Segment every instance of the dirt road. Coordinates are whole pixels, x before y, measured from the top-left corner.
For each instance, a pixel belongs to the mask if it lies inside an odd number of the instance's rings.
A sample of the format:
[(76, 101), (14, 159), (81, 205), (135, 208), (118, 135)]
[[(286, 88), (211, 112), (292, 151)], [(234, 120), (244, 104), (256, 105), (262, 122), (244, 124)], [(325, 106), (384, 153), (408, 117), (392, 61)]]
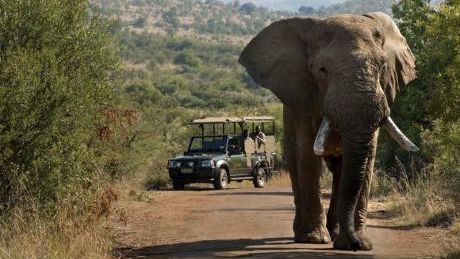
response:
[(115, 252), (115, 257), (124, 258), (288, 258), (435, 258), (441, 249), (432, 229), (403, 229), (390, 225), (388, 220), (383, 219), (382, 212), (371, 208), (368, 225), (369, 234), (374, 243), (374, 250), (367, 252), (349, 252), (332, 250), (332, 244), (324, 245), (298, 244), (292, 241), (292, 224), (294, 208), (291, 190), (287, 187), (268, 187), (261, 189), (246, 187), (218, 191), (200, 188), (183, 191), (162, 191), (154, 193), (156, 201), (151, 203), (139, 202), (129, 202), (120, 205), (127, 211), (126, 222), (115, 222), (113, 226), (120, 249)]

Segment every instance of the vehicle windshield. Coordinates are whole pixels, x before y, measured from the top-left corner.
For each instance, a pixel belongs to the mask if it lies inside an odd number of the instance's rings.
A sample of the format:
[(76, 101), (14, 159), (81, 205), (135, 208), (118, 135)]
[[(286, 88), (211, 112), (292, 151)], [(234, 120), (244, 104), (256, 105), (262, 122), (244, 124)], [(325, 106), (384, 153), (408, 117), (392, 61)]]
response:
[(191, 140), (189, 146), (188, 153), (224, 153), (226, 152), (226, 148), (228, 137), (226, 136), (194, 136)]

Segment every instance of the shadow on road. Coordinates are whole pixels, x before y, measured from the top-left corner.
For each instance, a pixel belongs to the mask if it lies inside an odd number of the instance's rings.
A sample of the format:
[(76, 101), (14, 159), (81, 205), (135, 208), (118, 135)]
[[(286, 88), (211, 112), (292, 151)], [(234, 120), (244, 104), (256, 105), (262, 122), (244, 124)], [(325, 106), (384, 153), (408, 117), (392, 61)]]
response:
[(147, 258), (238, 258), (266, 258), (270, 259), (281, 258), (301, 258), (322, 259), (326, 258), (361, 259), (368, 259), (375, 258), (371, 255), (344, 251), (336, 251), (329, 247), (307, 247), (310, 245), (301, 245), (293, 243), (291, 239), (287, 238), (249, 239), (221, 240), (208, 240), (193, 242), (141, 247), (142, 248), (123, 248), (117, 249), (114, 253), (115, 258), (130, 258), (134, 259)]
[(233, 212), (237, 212), (241, 211), (241, 212), (245, 211), (262, 212), (278, 212), (289, 211), (290, 214), (292, 214), (295, 209), (294, 207), (274, 207), (272, 208), (225, 208), (218, 210), (223, 212), (228, 211)]
[(259, 192), (255, 191), (251, 192), (245, 191), (234, 191), (230, 192), (222, 191), (218, 191), (220, 192), (209, 194), (214, 196), (219, 195), (231, 196), (236, 195), (240, 195), (244, 196), (249, 195), (258, 195), (262, 196), (273, 195), (282, 195), (291, 196), (293, 195), (291, 191), (270, 192)]
[[(272, 191), (268, 192), (266, 191), (262, 191), (258, 192), (256, 188), (256, 191), (237, 191), (233, 190), (232, 192), (220, 191), (208, 194), (209, 195), (214, 195), (212, 196), (221, 195), (229, 196), (238, 195), (245, 196), (249, 195), (270, 196), (293, 196), (293, 195), (292, 191)], [(331, 195), (330, 193), (323, 193), (322, 196), (323, 199), (330, 199)]]
[(402, 225), (394, 226), (376, 225), (369, 225), (368, 223), (367, 227), (370, 228), (382, 229), (399, 230), (411, 230), (415, 229), (420, 228), (420, 225), (414, 224)]

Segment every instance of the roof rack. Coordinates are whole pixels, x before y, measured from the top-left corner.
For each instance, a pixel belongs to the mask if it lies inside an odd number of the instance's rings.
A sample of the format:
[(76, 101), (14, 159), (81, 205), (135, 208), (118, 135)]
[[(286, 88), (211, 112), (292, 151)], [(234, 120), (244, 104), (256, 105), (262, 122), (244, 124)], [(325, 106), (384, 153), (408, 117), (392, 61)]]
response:
[(274, 122), (275, 118), (272, 116), (249, 116), (247, 117), (207, 117), (200, 119), (196, 119), (189, 122), (189, 124), (212, 124), (231, 123), (238, 123), (267, 122)]
[[(201, 135), (205, 135), (205, 125), (210, 125), (212, 130), (212, 135), (215, 135), (218, 130), (220, 134), (226, 135), (226, 128), (225, 126), (231, 123), (233, 124), (233, 133), (236, 134), (237, 130), (237, 125), (239, 125), (239, 129), (243, 130), (243, 125), (248, 124), (252, 124), (252, 133), (255, 129), (255, 124), (261, 124), (262, 130), (263, 132), (265, 129), (264, 123), (268, 123), (271, 124), (271, 131), (265, 134), (274, 134), (275, 130), (275, 118), (272, 116), (257, 116), (235, 117), (225, 116), (223, 117), (207, 117), (190, 121), (189, 124), (198, 125), (201, 130)], [(221, 131), (219, 130), (215, 129), (221, 125)]]

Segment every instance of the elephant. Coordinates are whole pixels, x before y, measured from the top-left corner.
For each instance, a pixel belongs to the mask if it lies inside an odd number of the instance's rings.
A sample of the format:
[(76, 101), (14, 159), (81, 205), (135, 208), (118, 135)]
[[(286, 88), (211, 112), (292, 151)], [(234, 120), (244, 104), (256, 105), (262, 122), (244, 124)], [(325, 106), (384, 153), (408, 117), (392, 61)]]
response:
[[(293, 223), (294, 241), (305, 243), (328, 243), (332, 241), (334, 249), (347, 250), (371, 250), (373, 246), (367, 235), (366, 227), (367, 207), (380, 127), (385, 128), (393, 139), (409, 152), (416, 152), (419, 148), (405, 136), (390, 117), (390, 106), (400, 88), (406, 85), (416, 77), (415, 58), (396, 25), (388, 15), (378, 11), (362, 15), (343, 14), (322, 19), (297, 17), (274, 22), (257, 34), (246, 46), (238, 59), (256, 83), (272, 91), (283, 104), (283, 155), (291, 180), (295, 206), (295, 215)], [(323, 164), (327, 166), (333, 175), (331, 199), (327, 215), (323, 209), (320, 180)]]

